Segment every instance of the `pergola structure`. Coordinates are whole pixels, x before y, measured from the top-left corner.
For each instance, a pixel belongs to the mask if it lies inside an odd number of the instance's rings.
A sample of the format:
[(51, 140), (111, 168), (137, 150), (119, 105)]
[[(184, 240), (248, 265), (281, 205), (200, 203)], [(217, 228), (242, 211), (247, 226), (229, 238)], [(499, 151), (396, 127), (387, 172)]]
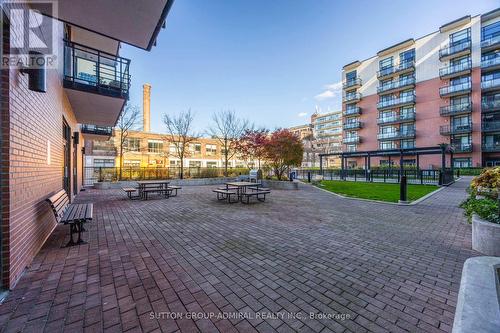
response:
[(323, 172), (323, 157), (332, 156), (340, 156), (341, 160), (341, 169), (342, 171), (346, 169), (346, 160), (349, 158), (354, 158), (365, 157), (365, 170), (371, 170), (371, 157), (388, 157), (390, 162), (391, 157), (399, 157), (400, 163), (400, 170), (403, 170), (403, 156), (416, 156), (416, 166), (419, 170), (419, 157), (422, 155), (441, 155), (441, 171), (445, 172), (446, 166), (446, 154), (449, 154), (450, 158), (450, 167), (453, 171), (453, 147), (444, 143), (437, 146), (401, 149), (379, 150), (369, 151), (347, 152), (340, 152), (324, 154), (319, 154), (320, 162), (320, 171)]

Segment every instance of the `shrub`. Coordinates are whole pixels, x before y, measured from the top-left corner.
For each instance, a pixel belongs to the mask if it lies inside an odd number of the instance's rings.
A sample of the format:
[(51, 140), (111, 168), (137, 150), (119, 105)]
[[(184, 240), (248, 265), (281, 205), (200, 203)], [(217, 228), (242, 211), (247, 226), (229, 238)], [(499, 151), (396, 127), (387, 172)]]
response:
[(496, 167), (494, 168), (486, 169), (482, 171), (480, 175), (474, 178), (471, 183), (471, 188), (472, 194), (480, 194), (485, 195), (492, 198), (496, 197), (498, 192), (498, 188), (500, 185), (500, 167)]
[(498, 214), (498, 202), (490, 198), (485, 198), (479, 199), (471, 196), (463, 202), (459, 206), (465, 210), (464, 214), (466, 215), (469, 223), (471, 223), (473, 213), (476, 214), (483, 219), (495, 223), (500, 223), (500, 218)]

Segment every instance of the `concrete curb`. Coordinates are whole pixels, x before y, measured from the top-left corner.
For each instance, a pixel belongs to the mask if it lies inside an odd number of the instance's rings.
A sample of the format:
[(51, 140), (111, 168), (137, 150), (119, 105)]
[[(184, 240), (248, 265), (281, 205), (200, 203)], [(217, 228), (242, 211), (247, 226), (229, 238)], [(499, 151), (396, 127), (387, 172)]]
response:
[(472, 217), (472, 249), (482, 253), (489, 256), (500, 256), (500, 224), (493, 223), (482, 219), (478, 216), (475, 213)]
[(385, 204), (401, 206), (412, 206), (420, 203), (425, 200), (447, 187), (440, 187), (434, 191), (412, 202), (408, 203), (399, 203), (382, 201), (378, 200), (359, 198), (351, 197), (332, 192), (322, 188), (307, 183), (303, 183), (304, 185), (308, 185), (325, 192), (341, 198), (352, 200), (370, 202)]

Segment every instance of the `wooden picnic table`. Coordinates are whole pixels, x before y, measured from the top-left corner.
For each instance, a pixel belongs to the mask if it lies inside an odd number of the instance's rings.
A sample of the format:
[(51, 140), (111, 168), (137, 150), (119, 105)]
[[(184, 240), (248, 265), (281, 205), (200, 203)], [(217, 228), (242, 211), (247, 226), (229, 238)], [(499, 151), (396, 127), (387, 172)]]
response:
[(261, 183), (260, 183), (240, 181), (238, 182), (225, 182), (226, 188), (232, 187), (236, 187), (237, 189), (237, 194), (238, 200), (242, 201), (241, 200), (242, 198), (242, 194), (246, 192), (246, 188), (249, 187), (257, 187), (261, 185)]
[(139, 196), (140, 198), (144, 198), (144, 193), (148, 190), (158, 189), (160, 193), (163, 189), (164, 192), (167, 188), (170, 181), (162, 180), (152, 180), (150, 181), (137, 181), (138, 186)]

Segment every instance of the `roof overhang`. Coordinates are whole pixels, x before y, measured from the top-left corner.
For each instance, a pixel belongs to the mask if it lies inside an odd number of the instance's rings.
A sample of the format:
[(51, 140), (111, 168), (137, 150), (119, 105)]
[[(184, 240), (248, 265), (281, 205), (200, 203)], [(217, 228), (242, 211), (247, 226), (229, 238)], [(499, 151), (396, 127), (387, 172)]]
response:
[(482, 15), (481, 16), (481, 21), (484, 22), (489, 20), (494, 19), (500, 16), (500, 8), (496, 8), (498, 9), (493, 10)]
[(397, 51), (411, 46), (415, 43), (414, 39), (411, 38), (404, 41), (391, 46), (382, 50), (377, 53), (377, 56), (383, 56)]
[(362, 63), (358, 60), (352, 62), (348, 64), (347, 64), (344, 66), (343, 67), (344, 72), (346, 70), (350, 70), (355, 68), (361, 64)]
[[(166, 18), (174, 0), (152, 0), (148, 1), (128, 0), (107, 0), (96, 1), (92, 2), (88, 0), (58, 0), (57, 19), (76, 27), (87, 30), (114, 40), (126, 43), (149, 51), (155, 43), (158, 34), (165, 22)], [(42, 11), (43, 14), (48, 16), (53, 17), (52, 13)]]
[(107, 53), (115, 55), (118, 55), (120, 46), (120, 42), (118, 41), (101, 35), (78, 27), (72, 27), (71, 30), (70, 39), (71, 41), (82, 45), (91, 46), (94, 48)]
[(449, 31), (456, 28), (464, 25), (470, 22), (471, 21), (471, 17), (472, 16), (468, 15), (466, 16), (465, 16), (450, 22), (440, 27), (440, 31), (441, 33)]

